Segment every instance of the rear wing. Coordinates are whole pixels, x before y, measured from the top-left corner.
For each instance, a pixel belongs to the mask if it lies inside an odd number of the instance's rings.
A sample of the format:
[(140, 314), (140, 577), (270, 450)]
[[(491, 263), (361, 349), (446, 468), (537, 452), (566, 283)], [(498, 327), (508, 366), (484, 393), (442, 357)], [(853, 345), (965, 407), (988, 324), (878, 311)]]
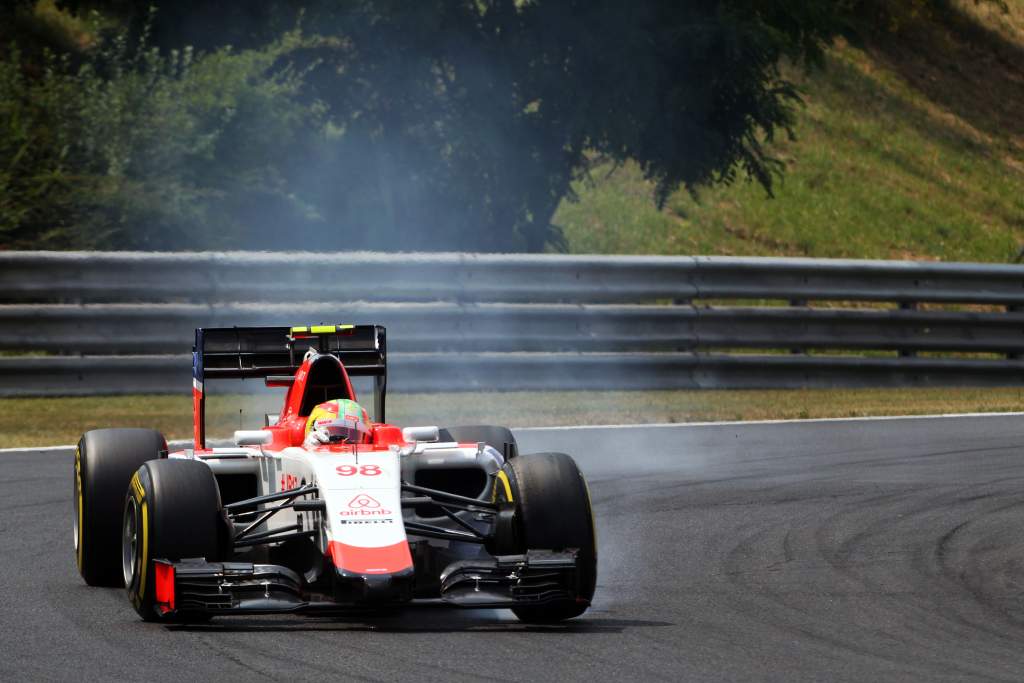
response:
[(369, 376), (374, 378), (374, 419), (384, 422), (387, 372), (385, 327), (377, 325), (315, 325), (311, 326), (272, 327), (196, 328), (193, 352), (193, 391), (195, 447), (205, 448), (205, 384), (206, 380), (259, 378), (266, 380), (275, 376), (292, 376), (301, 365), (308, 350), (315, 349), (321, 354), (329, 354), (339, 358), (350, 376)]

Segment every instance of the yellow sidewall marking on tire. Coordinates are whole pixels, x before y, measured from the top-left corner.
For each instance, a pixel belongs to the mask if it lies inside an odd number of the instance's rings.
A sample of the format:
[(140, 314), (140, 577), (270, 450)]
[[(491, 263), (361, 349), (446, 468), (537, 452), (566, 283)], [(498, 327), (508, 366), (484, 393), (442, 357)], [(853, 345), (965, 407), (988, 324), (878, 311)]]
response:
[(496, 480), (494, 498), (496, 501), (498, 489), (497, 486), (498, 481), (502, 484), (506, 495), (506, 500), (509, 502), (514, 502), (509, 479), (507, 475), (503, 470), (499, 470), (496, 475)]
[(137, 472), (130, 479), (130, 486), (141, 512), (141, 528), (138, 532), (142, 535), (141, 544), (142, 548), (139, 560), (137, 589), (132, 597), (133, 601), (137, 606), (141, 604), (145, 591), (148, 560), (148, 506), (145, 497), (145, 493)]
[(76, 558), (77, 566), (81, 572), (83, 564), (84, 515), (83, 496), (83, 491), (81, 473), (81, 469), (80, 448), (76, 449), (75, 464), (75, 472), (77, 493), (78, 539)]
[(133, 476), (131, 480), (131, 485), (136, 494), (138, 501), (141, 502), (144, 498), (144, 490), (142, 486), (138, 476), (138, 471)]
[(144, 499), (141, 504), (142, 528), (142, 552), (140, 558), (140, 574), (138, 596), (140, 603), (143, 598), (146, 585), (146, 576), (148, 561), (148, 506)]

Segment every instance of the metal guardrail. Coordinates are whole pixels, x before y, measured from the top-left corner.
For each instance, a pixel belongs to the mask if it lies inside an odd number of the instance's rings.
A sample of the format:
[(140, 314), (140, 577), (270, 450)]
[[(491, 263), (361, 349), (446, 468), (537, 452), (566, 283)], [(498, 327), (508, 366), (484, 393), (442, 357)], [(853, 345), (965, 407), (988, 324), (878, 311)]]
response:
[[(1008, 376), (1024, 377), (1024, 361), (920, 358), (881, 358), (766, 355), (722, 355), (681, 353), (647, 354), (511, 353), (417, 354), (389, 354), (389, 389), (401, 392), (552, 390), (643, 390), (747, 388), (753, 387), (784, 388), (965, 385), (980, 386), (1006, 386)], [(0, 396), (101, 395), (145, 393), (189, 393), (191, 386), (190, 355), (161, 356), (0, 358)], [(213, 388), (218, 394), (261, 390), (262, 383), (227, 380)]]
[(660, 300), (725, 299), (835, 300), (903, 302), (944, 302), (1024, 306), (1024, 267), (1015, 265), (793, 258), (526, 255), (516, 254), (247, 253), (49, 252), (0, 252), (0, 303), (34, 303), (195, 302), (209, 304), (243, 302), (360, 301), (416, 302), (420, 301), (562, 303), (640, 303)]
[(696, 307), (691, 305), (435, 304), (346, 302), (337, 304), (240, 304), (211, 307), (191, 304), (0, 306), (0, 350), (30, 349), (54, 353), (107, 354), (144, 354), (183, 353), (190, 350), (194, 328), (272, 324), (294, 321), (373, 321), (388, 327), (391, 350), (402, 352), (630, 351), (655, 352), (732, 348), (804, 350), (819, 349), (864, 349), (901, 351), (952, 351), (1024, 354), (1024, 313), (1003, 313), (861, 309), (828, 309), (801, 307)]
[[(1018, 385), (1024, 382), (1024, 312), (1024, 266), (773, 258), (436, 254), (374, 254), (0, 252), (0, 351), (57, 354), (0, 358), (0, 395), (35, 395), (188, 391), (190, 347), (193, 327), (318, 322), (374, 322), (388, 326), (394, 388), (409, 391), (476, 389), (595, 389), (919, 385)], [(957, 304), (952, 309), (918, 304)]]

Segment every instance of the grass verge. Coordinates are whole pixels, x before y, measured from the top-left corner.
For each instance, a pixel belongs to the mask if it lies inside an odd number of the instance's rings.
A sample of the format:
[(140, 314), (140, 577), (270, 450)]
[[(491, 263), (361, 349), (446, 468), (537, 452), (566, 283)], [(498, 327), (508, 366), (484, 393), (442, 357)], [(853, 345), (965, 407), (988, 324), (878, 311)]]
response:
[[(879, 389), (676, 391), (409, 394), (391, 397), (388, 419), (397, 424), (505, 424), (513, 427), (609, 424), (677, 423), (728, 420), (796, 419), (975, 412), (1010, 412), (1024, 409), (1024, 390), (1000, 388), (918, 388), (910, 389)], [(191, 437), (191, 400), (188, 396), (146, 396), (0, 399), (0, 448), (74, 444), (85, 430), (103, 427), (153, 427), (171, 438)], [(234, 429), (260, 427), (265, 413), (279, 410), (279, 399), (274, 396), (214, 396), (208, 402), (208, 435), (228, 437)]]
[(685, 191), (675, 192), (660, 211), (652, 204), (653, 188), (634, 163), (596, 169), (590, 181), (575, 184), (580, 202), (563, 201), (553, 222), (563, 227), (572, 253), (763, 255), (999, 262), (1015, 260), (1024, 242), (1024, 6), (1024, 0), (1008, 0), (1006, 13), (965, 0), (952, 0), (947, 10), (924, 14), (892, 33), (875, 36), (861, 45), (841, 43), (829, 51), (826, 70), (800, 78), (806, 104), (796, 113), (796, 140), (779, 139), (770, 147), (787, 169), (771, 200), (758, 185), (746, 182), (704, 189), (698, 202)]

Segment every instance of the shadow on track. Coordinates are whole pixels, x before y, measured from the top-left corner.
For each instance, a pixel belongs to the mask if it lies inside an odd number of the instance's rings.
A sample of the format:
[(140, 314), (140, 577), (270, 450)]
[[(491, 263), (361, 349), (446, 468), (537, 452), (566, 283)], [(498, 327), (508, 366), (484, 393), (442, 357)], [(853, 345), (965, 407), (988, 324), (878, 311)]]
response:
[(248, 632), (254, 633), (319, 631), (330, 632), (428, 633), (485, 632), (516, 633), (598, 634), (617, 633), (636, 628), (671, 627), (673, 623), (661, 621), (594, 617), (548, 625), (529, 624), (517, 621), (514, 617), (443, 613), (437, 611), (408, 612), (400, 616), (389, 615), (380, 617), (346, 620), (342, 617), (326, 619), (321, 617), (284, 619), (264, 616), (243, 619), (224, 617), (206, 623), (166, 625), (167, 630), (203, 633), (225, 633)]

